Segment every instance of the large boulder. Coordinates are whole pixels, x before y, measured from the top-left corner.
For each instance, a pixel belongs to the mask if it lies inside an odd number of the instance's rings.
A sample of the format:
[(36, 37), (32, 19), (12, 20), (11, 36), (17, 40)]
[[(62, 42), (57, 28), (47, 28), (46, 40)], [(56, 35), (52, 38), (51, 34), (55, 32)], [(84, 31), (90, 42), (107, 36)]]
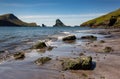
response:
[(67, 36), (62, 39), (63, 41), (67, 41), (76, 40), (76, 36), (74, 35), (69, 35), (71, 36)]
[(35, 60), (35, 64), (40, 65), (41, 65), (51, 60), (51, 58), (47, 57), (40, 57), (42, 58), (37, 58), (39, 59)]
[(72, 58), (71, 58), (63, 60), (63, 61), (62, 65), (64, 70), (80, 70), (78, 69), (88, 70), (92, 68), (92, 57), (90, 56), (86, 57), (88, 56), (84, 57)]

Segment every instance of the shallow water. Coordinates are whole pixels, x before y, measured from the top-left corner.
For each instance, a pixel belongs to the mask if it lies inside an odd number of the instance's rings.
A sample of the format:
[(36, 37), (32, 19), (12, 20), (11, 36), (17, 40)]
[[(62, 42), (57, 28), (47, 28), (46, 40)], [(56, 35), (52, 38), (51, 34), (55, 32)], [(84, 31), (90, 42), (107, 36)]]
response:
[(0, 51), (8, 50), (9, 52), (13, 52), (19, 50), (17, 51), (24, 50), (30, 48), (33, 44), (35, 42), (39, 40), (45, 40), (51, 38), (53, 38), (53, 35), (55, 39), (57, 37), (59, 40), (60, 36), (62, 36), (68, 34), (77, 34), (77, 32), (81, 30), (86, 30), (90, 28), (82, 28), (78, 27), (74, 28), (70, 27), (60, 28), (54, 27), (56, 28), (46, 27), (42, 28), (38, 27), (0, 27)]
[[(0, 27), (0, 51), (4, 51), (5, 50), (9, 51), (9, 53), (12, 53), (18, 51), (24, 50), (28, 50), (30, 52), (25, 53), (25, 57), (26, 56), (24, 60), (17, 60), (17, 61), (12, 58), (9, 59), (2, 62), (0, 66), (0, 75), (1, 75), (0, 79), (38, 79), (63, 79), (61, 76), (61, 72), (59, 72), (59, 69), (54, 69), (53, 63), (55, 64), (56, 62), (50, 63), (41, 67), (34, 64), (34, 61), (38, 58), (44, 56), (48, 56), (52, 58), (52, 61), (58, 57), (74, 57), (79, 56), (79, 54), (85, 49), (81, 49), (80, 45), (84, 43), (84, 41), (78, 39), (73, 43), (68, 43), (62, 42), (62, 37), (72, 34), (76, 35), (77, 38), (80, 38), (81, 36), (88, 35), (94, 35), (98, 37), (98, 39), (102, 38), (103, 36), (101, 35), (89, 33), (95, 29), (86, 28), (74, 27), (76, 28), (70, 27), (60, 28), (54, 27), (56, 28), (46, 27), (42, 28), (38, 27)], [(37, 40), (42, 40), (46, 41), (47, 45), (56, 47), (51, 50), (44, 50), (40, 51), (36, 50), (31, 50), (30, 48)], [(85, 53), (85, 55), (92, 55), (94, 56), (96, 54), (92, 53), (88, 52), (89, 53)], [(72, 77), (71, 75), (70, 77)], [(73, 78), (74, 79), (74, 75)], [(69, 77), (68, 79), (70, 79)]]

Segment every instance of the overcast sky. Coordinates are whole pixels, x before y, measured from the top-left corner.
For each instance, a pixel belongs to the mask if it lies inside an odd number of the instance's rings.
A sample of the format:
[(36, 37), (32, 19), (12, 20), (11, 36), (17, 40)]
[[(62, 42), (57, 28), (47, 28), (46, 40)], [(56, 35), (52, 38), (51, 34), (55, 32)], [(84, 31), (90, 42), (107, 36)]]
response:
[(12, 13), (14, 14), (21, 19), (26, 22), (35, 22), (40, 25), (43, 24), (50, 26), (54, 25), (55, 24), (55, 20), (59, 18), (60, 19), (67, 25), (80, 25), (81, 23), (91, 19), (102, 15), (115, 10), (119, 8), (120, 8), (120, 0), (0, 0), (0, 14)]

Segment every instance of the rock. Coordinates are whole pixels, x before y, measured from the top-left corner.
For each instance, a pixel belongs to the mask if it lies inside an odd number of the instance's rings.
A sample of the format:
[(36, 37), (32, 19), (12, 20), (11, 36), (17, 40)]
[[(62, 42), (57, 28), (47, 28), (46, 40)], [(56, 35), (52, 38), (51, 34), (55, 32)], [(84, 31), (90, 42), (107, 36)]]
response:
[(23, 59), (25, 58), (25, 54), (23, 52), (19, 52), (13, 55), (13, 56), (15, 60), (22, 59)]
[(105, 43), (105, 41), (104, 40), (100, 40), (100, 43)]
[(61, 40), (66, 41), (76, 40), (76, 36), (75, 35), (72, 35), (65, 37)]
[(37, 26), (37, 24), (35, 23), (27, 23), (22, 21), (17, 17), (13, 14), (3, 14), (5, 15), (0, 15), (0, 26)]
[(46, 27), (46, 25), (42, 24), (42, 27)]
[(92, 35), (87, 35), (89, 36), (82, 36), (81, 39), (88, 39), (93, 40), (97, 40), (97, 37)]
[(57, 19), (55, 25), (53, 27), (65, 26), (67, 26), (59, 19)]
[(48, 57), (40, 57), (42, 58), (37, 58), (39, 59), (35, 60), (35, 64), (40, 65), (44, 64), (52, 59)]
[(77, 70), (82, 69), (87, 70), (91, 69), (92, 65), (92, 57), (90, 56), (86, 57), (88, 56), (82, 56), (84, 57), (72, 58), (71, 58), (63, 60), (63, 61), (62, 65), (64, 70)]
[(109, 24), (107, 25), (112, 26), (116, 23), (117, 20), (117, 17), (115, 16), (111, 16), (110, 21), (109, 19)]
[(104, 50), (105, 53), (111, 53), (109, 52), (113, 51), (112, 47), (105, 47)]
[(44, 43), (46, 42), (39, 42), (32, 48), (39, 49), (47, 47), (48, 46)]

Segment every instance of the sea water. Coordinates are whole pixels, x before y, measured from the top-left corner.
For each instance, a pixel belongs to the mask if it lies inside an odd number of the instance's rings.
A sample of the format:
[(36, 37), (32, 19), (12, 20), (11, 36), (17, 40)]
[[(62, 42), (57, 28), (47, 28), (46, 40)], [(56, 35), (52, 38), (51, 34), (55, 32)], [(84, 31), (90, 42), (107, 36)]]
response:
[(33, 44), (39, 40), (43, 40), (43, 41), (52, 38), (50, 39), (54, 38), (58, 38), (57, 39), (61, 38), (62, 40), (61, 36), (70, 35), (68, 34), (73, 34), (78, 36), (82, 34), (82, 35), (86, 33), (84, 32), (90, 30), (90, 28), (86, 27), (0, 27), (0, 49), (1, 53), (3, 51), (8, 51), (12, 53), (13, 52), (22, 50), (26, 50), (32, 47)]

